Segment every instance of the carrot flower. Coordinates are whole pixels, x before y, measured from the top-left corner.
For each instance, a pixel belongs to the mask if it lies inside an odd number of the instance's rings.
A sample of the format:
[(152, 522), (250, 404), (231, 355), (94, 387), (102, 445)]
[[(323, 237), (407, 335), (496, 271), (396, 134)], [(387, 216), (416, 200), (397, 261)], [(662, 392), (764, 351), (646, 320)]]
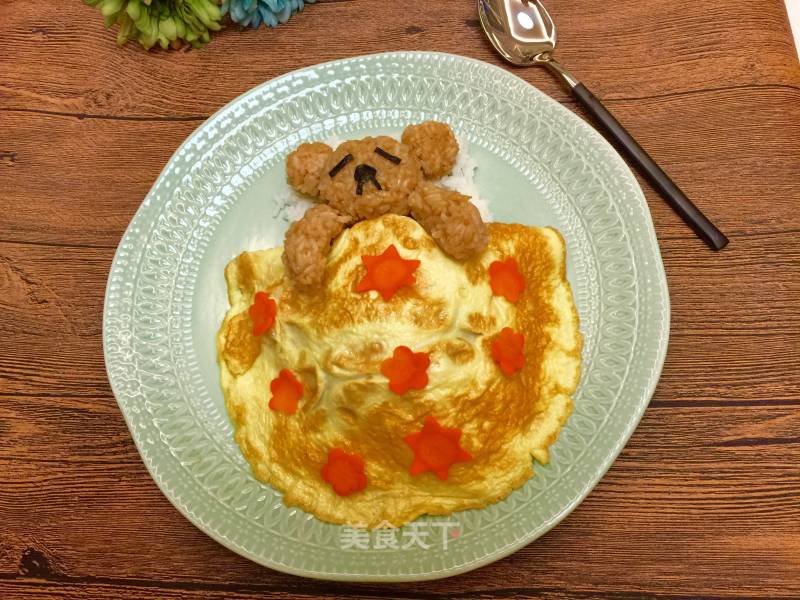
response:
[(414, 273), (420, 264), (420, 260), (408, 260), (401, 257), (394, 245), (390, 245), (381, 255), (375, 256), (363, 255), (362, 259), (367, 271), (365, 277), (356, 285), (356, 291), (361, 292), (375, 290), (379, 292), (385, 301), (390, 300), (401, 287), (414, 285), (415, 281)]
[(304, 388), (303, 385), (289, 369), (282, 369), (279, 373), (278, 377), (272, 380), (270, 384), (270, 388), (272, 396), (269, 402), (269, 408), (276, 411), (288, 414), (293, 414), (297, 411), (298, 404), (303, 395)]
[(329, 452), (326, 464), (323, 467), (321, 473), (323, 480), (331, 484), (336, 494), (340, 496), (346, 496), (366, 488), (367, 482), (363, 458), (355, 453), (348, 453), (340, 448), (333, 448)]
[(277, 303), (267, 293), (260, 291), (255, 294), (253, 305), (249, 306), (248, 313), (253, 323), (253, 327), (252, 331), (254, 336), (260, 336), (267, 332), (274, 324), (277, 311)]
[(414, 450), (414, 458), (408, 471), (413, 477), (429, 470), (441, 480), (447, 480), (450, 468), (454, 463), (470, 461), (473, 457), (460, 446), (461, 430), (457, 428), (443, 428), (434, 417), (429, 415), (425, 419), (422, 430), (405, 436), (404, 441)]
[(404, 394), (411, 389), (420, 390), (425, 388), (428, 382), (427, 370), (430, 365), (430, 355), (424, 352), (416, 353), (406, 346), (397, 346), (393, 352), (393, 356), (383, 361), (381, 365), (381, 373), (389, 379), (389, 388), (398, 395)]
[(506, 376), (511, 376), (517, 371), (523, 368), (525, 362), (524, 351), (524, 334), (514, 332), (511, 328), (506, 327), (502, 330), (491, 344), (492, 357)]
[(525, 280), (521, 273), (516, 259), (512, 257), (502, 261), (495, 261), (489, 266), (490, 284), (491, 288), (494, 295), (505, 297), (509, 302), (516, 303), (519, 299), (521, 294), (525, 288)]

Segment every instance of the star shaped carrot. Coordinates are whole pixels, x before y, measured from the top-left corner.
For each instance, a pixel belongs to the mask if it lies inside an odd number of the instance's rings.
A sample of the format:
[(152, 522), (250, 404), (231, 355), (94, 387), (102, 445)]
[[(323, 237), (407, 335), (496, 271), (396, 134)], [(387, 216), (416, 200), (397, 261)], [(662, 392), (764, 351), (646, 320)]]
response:
[(340, 448), (333, 448), (329, 452), (326, 464), (322, 468), (321, 474), (323, 479), (332, 485), (335, 493), (340, 496), (347, 496), (365, 488), (367, 484), (363, 459), (356, 453), (348, 453)]
[(253, 304), (249, 307), (248, 312), (250, 317), (253, 322), (253, 329), (252, 331), (254, 336), (260, 336), (267, 332), (274, 324), (275, 318), (277, 311), (277, 305), (274, 299), (270, 298), (268, 294), (262, 291), (258, 291), (255, 295)]
[(510, 376), (523, 367), (525, 363), (525, 359), (523, 350), (524, 346), (524, 334), (514, 332), (511, 328), (507, 327), (502, 330), (491, 344), (491, 350), (494, 361), (498, 364), (505, 375)]
[(363, 292), (376, 289), (387, 302), (401, 287), (414, 285), (415, 281), (414, 271), (419, 267), (421, 261), (403, 259), (399, 254), (396, 248), (392, 243), (381, 255), (375, 256), (362, 255), (362, 260), (367, 270), (366, 274), (356, 287), (357, 292)]
[(430, 365), (430, 355), (424, 352), (416, 353), (406, 346), (397, 346), (393, 352), (393, 356), (383, 361), (381, 365), (381, 373), (389, 379), (389, 387), (394, 394), (402, 395), (411, 389), (420, 390), (425, 388), (428, 383), (427, 369)]
[(276, 411), (288, 414), (292, 414), (296, 412), (299, 402), (303, 395), (303, 385), (289, 369), (282, 369), (279, 373), (278, 377), (272, 380), (270, 384), (270, 388), (272, 396), (269, 402), (269, 408)]
[(425, 419), (422, 430), (405, 436), (404, 441), (414, 450), (414, 458), (408, 472), (414, 476), (430, 470), (441, 480), (447, 480), (450, 468), (454, 463), (470, 461), (473, 456), (460, 446), (461, 429), (442, 427), (434, 417), (429, 415)]
[(490, 284), (493, 294), (499, 296), (505, 297), (509, 302), (516, 303), (525, 288), (525, 281), (521, 273), (516, 259), (511, 257), (503, 261), (495, 261), (489, 266)]

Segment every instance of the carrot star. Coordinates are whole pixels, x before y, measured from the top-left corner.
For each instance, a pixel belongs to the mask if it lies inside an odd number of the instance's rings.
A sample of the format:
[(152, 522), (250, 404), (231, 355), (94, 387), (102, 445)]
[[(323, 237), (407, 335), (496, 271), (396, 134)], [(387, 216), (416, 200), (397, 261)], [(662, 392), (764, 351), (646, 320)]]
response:
[(425, 388), (428, 383), (427, 369), (430, 365), (430, 359), (429, 354), (424, 352), (416, 353), (406, 346), (397, 346), (393, 352), (393, 356), (383, 361), (381, 365), (381, 373), (389, 379), (389, 387), (394, 394), (403, 395), (410, 389), (420, 390)]
[(260, 336), (267, 332), (274, 324), (277, 309), (277, 305), (274, 299), (270, 298), (268, 294), (262, 291), (258, 291), (255, 295), (253, 304), (249, 307), (248, 312), (250, 317), (253, 322), (253, 329), (252, 331), (254, 336)]
[(454, 463), (472, 460), (472, 455), (460, 447), (461, 430), (457, 428), (443, 428), (433, 416), (427, 416), (421, 431), (404, 436), (404, 441), (414, 450), (414, 458), (408, 471), (413, 477), (426, 471), (431, 471), (441, 480), (447, 480), (449, 469)]
[(491, 350), (493, 359), (498, 364), (505, 375), (510, 376), (523, 367), (525, 363), (525, 359), (523, 351), (524, 343), (524, 334), (514, 332), (511, 328), (507, 327), (502, 330), (491, 344)]
[(493, 294), (499, 296), (505, 297), (509, 302), (516, 303), (525, 288), (525, 281), (521, 273), (516, 259), (512, 257), (502, 261), (495, 261), (489, 266), (490, 284)]
[(380, 256), (362, 256), (362, 260), (368, 272), (357, 285), (355, 289), (359, 292), (374, 290), (379, 292), (385, 301), (390, 300), (400, 287), (414, 285), (415, 281), (414, 271), (419, 267), (421, 261), (402, 259), (394, 245), (390, 245)]
[(322, 468), (321, 474), (323, 479), (332, 485), (335, 493), (340, 496), (347, 496), (365, 488), (367, 484), (363, 459), (356, 453), (348, 453), (340, 448), (333, 448), (329, 452), (326, 464)]
[(288, 414), (292, 414), (296, 412), (298, 404), (303, 395), (303, 385), (289, 369), (282, 369), (279, 373), (278, 377), (272, 380), (270, 384), (270, 388), (272, 396), (269, 402), (269, 408), (276, 411)]

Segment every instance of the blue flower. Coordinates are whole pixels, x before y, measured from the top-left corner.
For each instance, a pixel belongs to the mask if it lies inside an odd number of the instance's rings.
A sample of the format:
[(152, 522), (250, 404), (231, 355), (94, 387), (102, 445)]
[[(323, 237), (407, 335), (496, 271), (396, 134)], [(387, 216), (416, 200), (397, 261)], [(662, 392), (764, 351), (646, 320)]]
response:
[(232, 21), (244, 27), (258, 28), (262, 23), (269, 27), (274, 27), (281, 23), (285, 23), (291, 15), (304, 9), (304, 3), (313, 3), (317, 0), (224, 0), (221, 9), (222, 14), (230, 14)]

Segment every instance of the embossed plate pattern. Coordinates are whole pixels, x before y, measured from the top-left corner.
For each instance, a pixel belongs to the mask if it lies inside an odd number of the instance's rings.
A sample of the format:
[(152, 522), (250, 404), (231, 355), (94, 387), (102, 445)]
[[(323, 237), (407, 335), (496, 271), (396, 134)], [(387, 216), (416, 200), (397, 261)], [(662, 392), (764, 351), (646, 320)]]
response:
[[(106, 365), (113, 390), (147, 468), (165, 495), (190, 521), (225, 546), (261, 564), (290, 573), (329, 579), (399, 581), (445, 577), (487, 564), (529, 543), (567, 515), (602, 477), (632, 433), (654, 390), (667, 348), (669, 312), (665, 275), (646, 202), (631, 172), (601, 136), (579, 118), (520, 79), (499, 68), (463, 57), (433, 53), (390, 53), (332, 62), (288, 74), (246, 93), (216, 113), (185, 141), (169, 162), (134, 217), (117, 250), (108, 281), (103, 324)], [(536, 476), (505, 500), (482, 510), (463, 511), (450, 517), (424, 518), (396, 533), (399, 549), (362, 548), (344, 538), (345, 528), (323, 523), (300, 511), (284, 507), (277, 492), (255, 480), (236, 447), (217, 380), (213, 339), (226, 307), (223, 265), (241, 250), (280, 245), (288, 218), (278, 199), (284, 190), (283, 158), (295, 145), (306, 140), (359, 136), (367, 132), (396, 132), (407, 124), (430, 118), (447, 121), (469, 142), (469, 151), (478, 163), (477, 182), (483, 197), (488, 198), (495, 220), (557, 226), (567, 239), (568, 267), (585, 338), (584, 371), (572, 416), (551, 450), (550, 465), (535, 465)], [(423, 544), (411, 543), (410, 528), (423, 532)], [(461, 535), (439, 536), (447, 524)]]

